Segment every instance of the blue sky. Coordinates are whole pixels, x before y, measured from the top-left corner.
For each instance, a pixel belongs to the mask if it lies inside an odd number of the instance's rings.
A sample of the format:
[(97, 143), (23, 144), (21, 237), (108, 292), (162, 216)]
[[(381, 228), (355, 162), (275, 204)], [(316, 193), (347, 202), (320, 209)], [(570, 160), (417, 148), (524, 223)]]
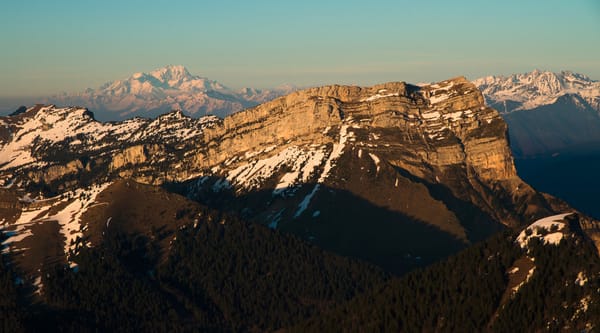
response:
[(113, 1), (109, 0), (45, 1), (3, 1), (0, 7), (0, 97), (33, 96), (79, 91), (141, 71), (149, 71), (168, 64), (183, 64), (193, 73), (214, 79), (234, 88), (247, 86), (263, 88), (288, 83), (304, 86), (337, 83), (366, 85), (386, 81), (420, 82), (441, 80), (461, 74), (473, 79), (485, 75), (525, 72), (536, 68), (557, 71), (566, 68), (600, 79), (600, 0), (441, 1), (353, 1), (304, 0), (300, 1), (176, 1)]

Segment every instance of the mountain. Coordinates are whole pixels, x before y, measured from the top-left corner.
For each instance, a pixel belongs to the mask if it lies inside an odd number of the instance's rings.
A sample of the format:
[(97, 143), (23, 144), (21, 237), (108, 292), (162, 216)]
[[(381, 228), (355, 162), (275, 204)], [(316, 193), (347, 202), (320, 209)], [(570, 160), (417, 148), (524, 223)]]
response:
[(93, 110), (98, 118), (102, 120), (120, 120), (136, 116), (147, 117), (154, 117), (172, 110), (180, 110), (186, 114), (196, 117), (207, 115), (215, 115), (221, 117), (261, 103), (290, 92), (297, 88), (290, 86), (284, 86), (271, 90), (262, 90), (247, 88), (237, 91), (228, 88), (216, 81), (190, 74), (186, 67), (169, 65), (155, 70), (149, 73), (136, 73), (126, 79), (107, 83), (96, 89), (89, 89), (76, 94), (63, 94), (50, 97), (45, 102), (60, 105), (76, 105), (85, 106)]
[[(333, 85), (297, 91), (226, 117), (190, 117), (176, 110), (152, 119), (136, 118), (118, 122), (98, 122), (87, 108), (39, 105), (0, 119), (0, 221), (3, 253), (0, 277), (3, 298), (0, 309), (6, 329), (38, 330), (49, 327), (70, 331), (93, 330), (270, 331), (289, 328), (326, 330), (339, 322), (344, 329), (356, 321), (358, 330), (385, 330), (388, 317), (370, 319), (368, 309), (382, 309), (381, 315), (403, 318), (396, 309), (415, 309), (413, 319), (427, 329), (433, 319), (445, 328), (480, 328), (496, 315), (508, 287), (523, 278), (513, 267), (526, 270), (523, 261), (534, 260), (541, 273), (549, 267), (563, 268), (567, 264), (552, 247), (560, 237), (571, 247), (564, 255), (576, 257), (567, 272), (582, 268), (581, 281), (590, 279), (589, 288), (596, 288), (597, 246), (600, 242), (600, 224), (557, 199), (534, 189), (517, 176), (507, 138), (507, 126), (497, 111), (486, 105), (480, 90), (462, 76), (433, 84), (417, 86), (398, 81), (367, 87)], [(557, 291), (584, 297), (579, 290), (565, 287), (554, 271), (540, 275), (559, 286)], [(558, 227), (547, 226), (537, 220), (550, 216), (563, 222)], [(428, 304), (441, 304), (427, 318), (421, 317)], [(419, 295), (401, 296), (408, 290), (423, 292), (427, 300), (421, 303)], [(514, 313), (526, 313), (527, 303), (515, 303)], [(466, 249), (460, 254), (429, 268), (418, 270)], [(543, 282), (529, 292), (541, 292), (549, 283)], [(505, 325), (503, 314), (498, 312), (498, 325)], [(403, 307), (392, 306), (406, 297)], [(453, 320), (468, 319), (459, 327)], [(337, 321), (341, 312), (350, 319)], [(407, 279), (391, 277), (408, 273)], [(469, 313), (481, 315), (475, 321)]]
[[(0, 134), (1, 145), (0, 177), (22, 203), (39, 194), (38, 201), (54, 203), (59, 198), (78, 196), (92, 198), (98, 190), (85, 190), (90, 186), (106, 186), (119, 177), (162, 187), (221, 211), (231, 212), (249, 220), (297, 235), (335, 253), (367, 260), (393, 272), (404, 272), (436, 261), (492, 234), (506, 226), (516, 227), (533, 219), (566, 209), (559, 201), (535, 191), (517, 176), (506, 138), (506, 125), (497, 112), (485, 105), (481, 94), (474, 85), (460, 77), (431, 85), (418, 87), (399, 82), (364, 88), (352, 86), (329, 86), (299, 91), (221, 119), (216, 117), (190, 118), (177, 110), (154, 119), (136, 119), (111, 123), (99, 123), (87, 109), (38, 105), (18, 115), (2, 118)], [(5, 224), (22, 234), (27, 232), (32, 217), (57, 215), (57, 209), (36, 202), (32, 213), (5, 219)], [(80, 219), (71, 213), (61, 232), (73, 240)], [(86, 205), (65, 201), (59, 206), (78, 210)], [(30, 210), (30, 205), (21, 203), (17, 210)]]
[(600, 197), (600, 178), (596, 174), (600, 167), (600, 151), (575, 150), (571, 152), (563, 152), (557, 155), (532, 158), (515, 159), (515, 163), (519, 174), (528, 184), (541, 191), (551, 194), (564, 200), (577, 209), (596, 218), (600, 218), (600, 207), (596, 198)]
[[(330, 254), (300, 240), (210, 209), (175, 194), (169, 193), (159, 188), (126, 180), (119, 181), (44, 202), (31, 203), (24, 215), (30, 215), (30, 235), (19, 234), (23, 244), (31, 249), (15, 248), (15, 232), (0, 231), (0, 240), (11, 248), (0, 257), (0, 327), (5, 331), (198, 331), (236, 332), (253, 330), (270, 331), (283, 327), (288, 327), (341, 303), (388, 280), (390, 276), (370, 265)], [(74, 240), (68, 262), (62, 255), (61, 237)], [(65, 235), (65, 221), (85, 226), (80, 232), (72, 227)], [(38, 213), (32, 211), (36, 205)]]
[(584, 75), (565, 71), (558, 73), (535, 71), (529, 73), (504, 76), (491, 76), (478, 79), (473, 82), (483, 93), (488, 105), (499, 110), (509, 127), (511, 146), (517, 157), (528, 157), (547, 154), (547, 155), (585, 147), (600, 147), (600, 82), (592, 80)]
[(569, 94), (578, 95), (594, 109), (600, 112), (600, 82), (591, 79), (585, 75), (566, 71), (555, 73), (547, 71), (535, 70), (529, 73), (506, 76), (490, 76), (477, 79), (472, 82), (482, 91), (488, 104), (498, 110), (503, 114), (521, 110), (531, 110), (541, 106), (554, 104), (559, 97)]
[(516, 165), (520, 176), (537, 189), (560, 197), (581, 210), (598, 217), (600, 212), (594, 199), (600, 195), (599, 187), (595, 185), (596, 173), (600, 160), (600, 82), (592, 80), (587, 76), (566, 71), (558, 73), (536, 71), (529, 73), (511, 75), (507, 77), (487, 77), (473, 81), (484, 94), (487, 104), (499, 110), (509, 128), (510, 145), (516, 160)]
[(517, 332), (564, 331), (593, 332), (597, 330), (600, 316), (600, 296), (597, 291), (599, 287), (600, 258), (597, 251), (578, 227), (579, 217), (574, 214), (561, 214), (536, 221), (518, 235), (508, 232), (501, 233), (445, 261), (411, 273), (400, 279), (391, 279), (375, 290), (361, 295), (346, 303), (296, 326), (292, 331), (304, 332), (331, 331), (433, 332)]

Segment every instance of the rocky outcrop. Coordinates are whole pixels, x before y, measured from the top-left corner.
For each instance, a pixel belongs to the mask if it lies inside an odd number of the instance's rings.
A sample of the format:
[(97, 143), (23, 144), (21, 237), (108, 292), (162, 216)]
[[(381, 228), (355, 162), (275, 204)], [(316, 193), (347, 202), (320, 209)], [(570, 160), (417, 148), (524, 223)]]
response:
[(125, 167), (132, 167), (147, 162), (150, 155), (160, 152), (160, 146), (155, 144), (153, 145), (136, 145), (125, 149), (121, 152), (117, 153), (112, 156), (112, 160), (109, 166), (109, 170), (112, 171)]
[(421, 88), (412, 86), (409, 93), (405, 83), (392, 83), (366, 88), (342, 86), (331, 86), (301, 91), (226, 118), (222, 125), (205, 131), (204, 140), (208, 145), (215, 144), (219, 149), (208, 150), (206, 167), (221, 162), (241, 152), (275, 144), (280, 145), (292, 140), (321, 144), (333, 142), (331, 136), (322, 130), (353, 120), (361, 128), (376, 131), (397, 131), (389, 141), (396, 146), (411, 147), (421, 159), (415, 163), (419, 165), (423, 162), (440, 167), (467, 162), (484, 177), (490, 179), (507, 179), (516, 175), (505, 137), (506, 127), (496, 112), (484, 106), (481, 94), (464, 78), (458, 78), (435, 85)]
[(63, 178), (67, 176), (78, 174), (80, 172), (85, 168), (80, 160), (74, 160), (62, 165), (54, 165), (47, 167), (40, 171), (32, 171), (28, 173), (29, 178), (33, 181), (37, 183), (41, 183), (42, 182), (47, 184)]

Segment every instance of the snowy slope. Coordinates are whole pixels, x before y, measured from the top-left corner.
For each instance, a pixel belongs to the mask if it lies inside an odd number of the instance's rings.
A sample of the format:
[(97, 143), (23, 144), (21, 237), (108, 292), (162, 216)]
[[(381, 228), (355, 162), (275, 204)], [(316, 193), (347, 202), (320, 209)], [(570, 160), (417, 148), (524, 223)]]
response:
[(551, 216), (537, 220), (521, 232), (517, 238), (517, 241), (522, 248), (526, 247), (531, 238), (540, 238), (543, 243), (556, 245), (560, 243), (564, 236), (563, 230), (567, 224), (564, 221), (565, 217), (574, 213), (564, 213), (557, 215)]
[(7, 170), (27, 165), (46, 166), (47, 162), (40, 158), (45, 155), (50, 156), (57, 155), (59, 150), (83, 153), (97, 153), (103, 150), (118, 150), (117, 142), (124, 144), (135, 144), (141, 142), (183, 142), (200, 136), (204, 128), (220, 122), (219, 118), (212, 116), (208, 116), (197, 119), (187, 117), (178, 111), (171, 112), (154, 119), (137, 118), (120, 122), (112, 122), (104, 123), (96, 121), (87, 109), (66, 107), (60, 108), (53, 105), (31, 107), (24, 115), (6, 118), (0, 125), (0, 130), (10, 134), (6, 141), (0, 138), (0, 170)]
[(119, 120), (136, 116), (154, 117), (172, 110), (180, 110), (187, 114), (195, 117), (212, 114), (222, 117), (226, 115), (269, 100), (295, 90), (295, 87), (286, 87), (270, 90), (260, 90), (248, 88), (237, 91), (228, 88), (216, 81), (190, 74), (184, 66), (176, 66), (170, 65), (147, 73), (136, 73), (126, 79), (109, 82), (96, 89), (88, 89), (80, 93), (56, 95), (49, 98), (44, 102), (59, 105), (84, 106), (93, 111), (100, 120)]
[(488, 76), (472, 81), (483, 93), (488, 104), (496, 108), (503, 113), (521, 110), (528, 110), (555, 103), (559, 97), (569, 94), (579, 95), (595, 110), (600, 111), (600, 82), (591, 79), (585, 75), (566, 71), (557, 73), (535, 70), (529, 73), (506, 76)]

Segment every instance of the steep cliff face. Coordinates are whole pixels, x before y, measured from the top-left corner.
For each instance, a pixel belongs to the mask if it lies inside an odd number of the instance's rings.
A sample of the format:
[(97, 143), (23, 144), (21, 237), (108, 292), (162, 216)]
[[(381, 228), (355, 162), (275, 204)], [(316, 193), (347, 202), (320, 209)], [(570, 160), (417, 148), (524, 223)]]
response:
[(166, 114), (154, 120), (136, 119), (119, 123), (98, 123), (87, 110), (38, 106), (20, 115), (1, 119), (1, 139), (0, 179), (30, 192), (43, 184), (48, 195), (121, 177), (148, 184), (161, 185), (216, 208), (236, 212), (245, 217), (272, 227), (292, 232), (338, 253), (364, 258), (394, 269), (431, 262), (490, 234), (502, 225), (517, 226), (555, 212), (560, 207), (554, 199), (542, 196), (517, 177), (506, 136), (507, 127), (496, 111), (486, 106), (482, 96), (475, 86), (461, 77), (430, 85), (416, 86), (401, 82), (381, 84), (371, 87), (329, 86), (299, 91), (225, 118), (190, 119), (179, 112)]

